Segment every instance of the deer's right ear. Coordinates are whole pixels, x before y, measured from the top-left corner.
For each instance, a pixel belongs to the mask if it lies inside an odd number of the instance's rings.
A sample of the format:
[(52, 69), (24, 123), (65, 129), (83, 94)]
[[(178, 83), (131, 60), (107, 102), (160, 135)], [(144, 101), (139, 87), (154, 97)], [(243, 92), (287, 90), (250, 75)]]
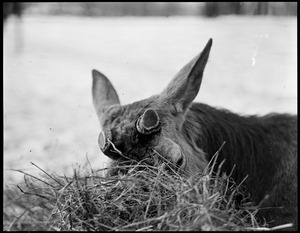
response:
[(92, 94), (94, 106), (99, 119), (100, 120), (102, 114), (106, 106), (107, 107), (113, 105), (119, 105), (120, 103), (118, 95), (115, 89), (111, 83), (105, 75), (96, 70), (92, 70), (93, 83), (92, 86)]
[(193, 59), (180, 70), (174, 78), (163, 91), (160, 96), (160, 100), (163, 104), (167, 104), (169, 106), (173, 106), (175, 110), (174, 113), (185, 113), (188, 108), (198, 93), (200, 88), (205, 67), (208, 60), (210, 51), (212, 46), (212, 39), (209, 40), (201, 53)]

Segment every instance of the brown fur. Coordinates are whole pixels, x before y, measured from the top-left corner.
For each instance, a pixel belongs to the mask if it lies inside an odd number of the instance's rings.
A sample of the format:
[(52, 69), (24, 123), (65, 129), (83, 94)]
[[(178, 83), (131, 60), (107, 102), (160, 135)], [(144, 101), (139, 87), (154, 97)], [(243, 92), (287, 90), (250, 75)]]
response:
[[(211, 158), (226, 140), (226, 145), (222, 149), (218, 158), (218, 164), (225, 159), (225, 163), (222, 167), (223, 171), (229, 173), (235, 165), (232, 175), (236, 182), (240, 182), (247, 176), (245, 185), (249, 192), (254, 203), (258, 203), (268, 196), (262, 207), (273, 207), (259, 212), (261, 216), (274, 225), (292, 222), (297, 229), (297, 117), (286, 114), (270, 114), (262, 117), (254, 116), (240, 116), (229, 111), (221, 109), (217, 109), (201, 103), (192, 103), (199, 91), (205, 66), (207, 62), (212, 44), (211, 38), (203, 51), (185, 66), (179, 72), (161, 94), (127, 105), (120, 105), (117, 93), (107, 78), (98, 71), (93, 70), (93, 100), (105, 138), (105, 146), (101, 148), (106, 155), (115, 160), (125, 160), (122, 156), (113, 149), (111, 142), (125, 156), (132, 159), (139, 160), (153, 156), (153, 153), (158, 153), (185, 172), (190, 175), (203, 171)], [(151, 109), (156, 112), (161, 124), (161, 128), (153, 133), (145, 134), (138, 132), (136, 125), (137, 120), (142, 116), (146, 109)]]

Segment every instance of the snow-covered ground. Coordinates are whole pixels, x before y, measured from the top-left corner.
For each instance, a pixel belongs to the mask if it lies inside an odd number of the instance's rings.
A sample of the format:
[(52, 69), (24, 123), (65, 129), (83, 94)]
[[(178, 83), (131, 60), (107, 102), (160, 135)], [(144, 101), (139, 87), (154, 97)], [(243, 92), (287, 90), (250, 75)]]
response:
[[(88, 158), (94, 169), (101, 167), (106, 158), (100, 152), (97, 145), (97, 138), (99, 131), (99, 124), (93, 108), (91, 94), (91, 70), (95, 68), (107, 75), (118, 91), (122, 103), (129, 103), (160, 92), (178, 71), (185, 64), (202, 50), (209, 38), (213, 38), (214, 42), (200, 91), (196, 100), (215, 106), (223, 107), (242, 114), (264, 114), (270, 112), (282, 112), (297, 113), (297, 26), (296, 17), (242, 17), (228, 16), (211, 19), (190, 17), (133, 18), (135, 17), (116, 18), (38, 17), (25, 16), (21, 23), (11, 17), (4, 29), (4, 168), (22, 169), (32, 174), (40, 173), (29, 161), (50, 172), (70, 174), (73, 165), (80, 164), (84, 165)], [(19, 180), (23, 176), (15, 172), (5, 170), (5, 182)]]

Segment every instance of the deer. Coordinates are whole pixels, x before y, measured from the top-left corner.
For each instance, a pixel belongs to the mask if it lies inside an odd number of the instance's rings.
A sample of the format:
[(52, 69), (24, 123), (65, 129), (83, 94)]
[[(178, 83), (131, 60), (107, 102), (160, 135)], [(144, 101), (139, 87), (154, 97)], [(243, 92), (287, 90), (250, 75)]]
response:
[(263, 202), (267, 209), (261, 211), (264, 219), (272, 225), (278, 224), (293, 223), (294, 230), (298, 228), (297, 177), (297, 115), (282, 113), (270, 113), (262, 116), (254, 115), (239, 115), (228, 110), (210, 106), (206, 104), (193, 102), (199, 91), (202, 81), (204, 70), (207, 64), (213, 40), (209, 39), (204, 49), (180, 70), (161, 93), (126, 105), (121, 105), (117, 92), (107, 77), (95, 69), (92, 70), (92, 93), (93, 103), (102, 129), (98, 138), (98, 143), (101, 151), (113, 161), (124, 159), (116, 150), (120, 151), (129, 159), (141, 160), (150, 155), (154, 151), (160, 154), (176, 168), (184, 171), (190, 176), (196, 173), (203, 172), (211, 159), (222, 143), (226, 142), (219, 154), (217, 164), (224, 162), (221, 168), (227, 175), (230, 171), (233, 178), (237, 183), (247, 177), (244, 184), (254, 204)]

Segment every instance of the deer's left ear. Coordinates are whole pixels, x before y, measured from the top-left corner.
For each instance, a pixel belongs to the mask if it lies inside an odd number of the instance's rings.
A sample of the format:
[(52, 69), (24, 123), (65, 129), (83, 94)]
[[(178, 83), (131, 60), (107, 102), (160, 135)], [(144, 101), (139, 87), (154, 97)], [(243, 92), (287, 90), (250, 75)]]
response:
[(94, 106), (99, 120), (101, 119), (101, 116), (106, 107), (108, 107), (112, 105), (119, 105), (120, 103), (118, 95), (115, 89), (111, 83), (105, 75), (96, 70), (92, 70), (93, 83), (92, 86), (92, 94)]
[(181, 69), (159, 96), (160, 101), (163, 103), (172, 104), (174, 107), (176, 112), (180, 113), (181, 112), (185, 112), (198, 93), (201, 85), (203, 73), (207, 62), (212, 44), (212, 39), (209, 40), (202, 52)]

